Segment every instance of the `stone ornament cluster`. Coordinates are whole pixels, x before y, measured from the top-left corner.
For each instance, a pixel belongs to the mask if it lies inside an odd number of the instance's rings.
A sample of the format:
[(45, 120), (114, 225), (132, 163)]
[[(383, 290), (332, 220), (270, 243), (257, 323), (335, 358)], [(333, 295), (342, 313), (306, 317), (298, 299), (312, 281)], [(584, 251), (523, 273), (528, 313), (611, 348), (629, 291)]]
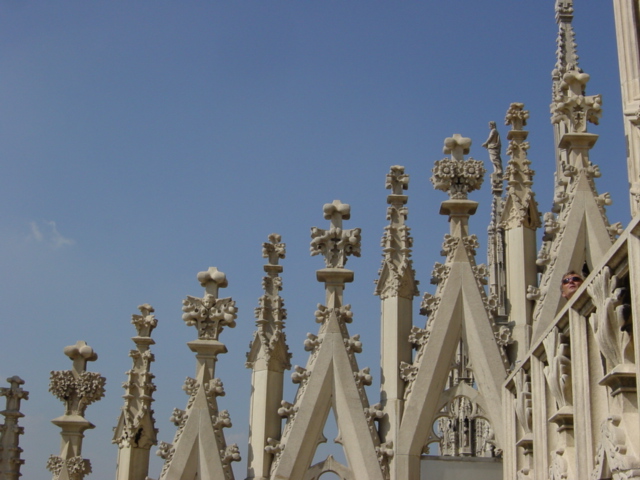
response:
[[(342, 227), (352, 210), (337, 199), (322, 208), (328, 229), (312, 228), (310, 254), (323, 256), (324, 266), (315, 272), (326, 293), (309, 320), (319, 328), (303, 338), (306, 363), (292, 367), (291, 382), (298, 387), (292, 401), (285, 400), (284, 373), (291, 368), (291, 355), (286, 336), (282, 271), (287, 247), (274, 232), (262, 246), (265, 272), (246, 364), (252, 375), (247, 480), (319, 479), (330, 472), (344, 479), (404, 480), (420, 478), (436, 448), (455, 470), (458, 460), (501, 459), (505, 479), (640, 479), (640, 436), (637, 387), (639, 327), (634, 312), (640, 305), (640, 220), (636, 216), (626, 230), (609, 222), (604, 208), (612, 202), (608, 193), (598, 194), (594, 183), (601, 173), (589, 156), (598, 136), (587, 131), (588, 124), (600, 121), (602, 97), (585, 93), (589, 76), (579, 69), (571, 0), (557, 0), (558, 48), (553, 74), (551, 118), (556, 136), (556, 181), (552, 210), (541, 217), (532, 188), (534, 175), (526, 126), (530, 115), (522, 103), (510, 103), (504, 121), (508, 126), (507, 165), (502, 173), (500, 136), (494, 121), (485, 146), (494, 165), (487, 265), (475, 263), (481, 245), (469, 223), (479, 204), (468, 197), (482, 185), (485, 168), (481, 161), (467, 158), (472, 141), (458, 134), (445, 139), (444, 153), (451, 156), (436, 162), (431, 180), (435, 188), (448, 194), (440, 209), (451, 225), (442, 243), (442, 260), (434, 265), (431, 276), (432, 292), (419, 292), (411, 255), (414, 246), (408, 223), (408, 175), (403, 166), (393, 164), (385, 178), (388, 205), (382, 241), (382, 263), (374, 291), (381, 303), (380, 399), (370, 405), (366, 387), (372, 384), (376, 372), (358, 365), (357, 356), (365, 347), (359, 335), (348, 332), (357, 323), (357, 310), (345, 302), (345, 285), (354, 280), (354, 272), (346, 268), (348, 257), (361, 255), (361, 229)], [(196, 357), (196, 374), (185, 380), (186, 408), (174, 408), (170, 419), (176, 429), (172, 443), (160, 442), (156, 453), (165, 461), (159, 480), (234, 479), (232, 463), (240, 460), (240, 447), (226, 444), (225, 429), (232, 427), (231, 413), (217, 404), (226, 395), (222, 379), (215, 374), (219, 355), (228, 352), (220, 337), (225, 327), (234, 328), (238, 312), (233, 298), (220, 298), (219, 289), (227, 286), (226, 275), (213, 266), (196, 277), (205, 291), (202, 297), (188, 296), (183, 303), (183, 322), (197, 329), (197, 338), (187, 344)], [(153, 413), (152, 333), (157, 324), (153, 307), (145, 303), (131, 319), (136, 330), (122, 408), (113, 440), (118, 447), (117, 480), (148, 480), (149, 450), (158, 442)], [(50, 391), (65, 404), (64, 414), (52, 422), (61, 428), (61, 450), (46, 463), (55, 480), (81, 480), (92, 471), (90, 462), (81, 455), (84, 431), (94, 426), (84, 417), (87, 407), (104, 396), (105, 378), (85, 367), (98, 356), (84, 341), (63, 350), (73, 363), (72, 370), (52, 372)], [(640, 91), (640, 34), (635, 3), (614, 0), (621, 55), (632, 208), (637, 215), (640, 195), (638, 118)], [(19, 377), (12, 377), (0, 393), (8, 401), (0, 430), (0, 477), (15, 480), (20, 477), (20, 402), (29, 398)], [(347, 465), (330, 456), (312, 465), (317, 445), (327, 440), (322, 432), (333, 409)], [(583, 281), (570, 299), (562, 298), (559, 286), (568, 271), (584, 272)], [(413, 325), (413, 298), (422, 294), (419, 314), (426, 316), (423, 326)], [(544, 228), (542, 246), (537, 250), (537, 228)]]
[(51, 455), (47, 463), (47, 468), (53, 475), (53, 480), (81, 480), (92, 471), (90, 460), (82, 458), (82, 447), (83, 431), (96, 427), (84, 418), (86, 407), (104, 397), (106, 379), (96, 372), (90, 372), (86, 370), (87, 362), (96, 361), (98, 357), (97, 353), (83, 341), (79, 341), (74, 345), (65, 347), (64, 352), (72, 361), (72, 369), (63, 371), (52, 371), (49, 389), (51, 393), (64, 403), (65, 407), (64, 415), (53, 420), (54, 424), (61, 428), (62, 443), (59, 455)]
[(451, 154), (451, 157), (436, 161), (432, 171), (433, 175), (431, 181), (435, 188), (448, 193), (451, 199), (466, 199), (468, 194), (473, 191), (479, 189), (482, 184), (485, 172), (485, 169), (482, 161), (471, 158), (465, 160), (464, 155), (469, 153), (471, 143), (471, 139), (463, 137), (459, 134), (455, 134), (445, 139), (444, 154)]

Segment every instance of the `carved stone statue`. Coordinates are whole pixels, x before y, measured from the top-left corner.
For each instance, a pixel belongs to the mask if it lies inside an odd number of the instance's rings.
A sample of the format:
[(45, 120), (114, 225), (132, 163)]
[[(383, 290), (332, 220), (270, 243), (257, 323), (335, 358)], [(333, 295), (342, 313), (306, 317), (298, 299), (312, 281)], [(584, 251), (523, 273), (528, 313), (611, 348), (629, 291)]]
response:
[(494, 174), (502, 175), (503, 173), (501, 155), (501, 141), (499, 133), (497, 130), (495, 121), (490, 121), (489, 124), (490, 132), (488, 138), (481, 146), (488, 150), (490, 159), (494, 167)]

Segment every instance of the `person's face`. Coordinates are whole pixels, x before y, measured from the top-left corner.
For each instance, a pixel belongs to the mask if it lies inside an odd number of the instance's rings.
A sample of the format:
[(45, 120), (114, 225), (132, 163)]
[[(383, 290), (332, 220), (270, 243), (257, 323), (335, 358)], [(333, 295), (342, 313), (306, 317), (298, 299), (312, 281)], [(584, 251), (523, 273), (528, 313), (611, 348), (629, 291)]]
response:
[(561, 286), (562, 296), (567, 299), (571, 298), (575, 292), (583, 283), (583, 279), (579, 275), (575, 274), (568, 274), (563, 277)]

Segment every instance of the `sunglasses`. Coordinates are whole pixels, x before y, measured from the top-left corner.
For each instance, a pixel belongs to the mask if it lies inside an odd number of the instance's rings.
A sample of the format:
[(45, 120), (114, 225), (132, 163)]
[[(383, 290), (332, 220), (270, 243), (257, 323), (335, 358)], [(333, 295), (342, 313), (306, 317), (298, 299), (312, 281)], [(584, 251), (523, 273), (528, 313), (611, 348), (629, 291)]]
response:
[(577, 276), (572, 276), (574, 277), (569, 277), (562, 279), (562, 284), (569, 284), (570, 282), (577, 283), (581, 282), (584, 280), (582, 278)]

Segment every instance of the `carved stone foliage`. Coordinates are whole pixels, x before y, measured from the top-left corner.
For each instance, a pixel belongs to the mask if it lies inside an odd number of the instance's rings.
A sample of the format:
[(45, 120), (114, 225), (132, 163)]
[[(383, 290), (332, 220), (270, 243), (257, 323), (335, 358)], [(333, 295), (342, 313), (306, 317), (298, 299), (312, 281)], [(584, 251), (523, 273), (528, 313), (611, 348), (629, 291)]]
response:
[[(65, 404), (65, 415), (75, 415), (84, 416), (87, 406), (104, 397), (105, 389), (106, 379), (96, 372), (81, 371), (77, 373), (71, 370), (51, 372), (49, 391)], [(90, 353), (94, 354), (92, 348)]]
[(342, 203), (336, 199), (333, 203), (324, 205), (323, 210), (325, 219), (331, 220), (331, 225), (329, 231), (312, 226), (311, 233), (312, 240), (310, 250), (312, 256), (323, 254), (326, 268), (344, 268), (348, 256), (353, 255), (359, 258), (361, 245), (361, 229), (358, 228), (347, 230), (342, 229), (342, 220), (350, 219), (350, 205)]
[(511, 103), (506, 113), (505, 118), (505, 125), (511, 125), (513, 130), (523, 130), (523, 127), (526, 126), (529, 115), (529, 111), (524, 109), (524, 103)]
[(386, 177), (385, 188), (392, 190), (392, 195), (402, 195), (404, 190), (408, 190), (409, 180), (409, 175), (405, 174), (405, 169), (403, 166), (395, 165), (390, 167), (390, 171)]
[(555, 399), (559, 409), (573, 405), (570, 348), (568, 340), (562, 332), (555, 326), (543, 342), (547, 357), (548, 365), (544, 367), (544, 373), (548, 383), (549, 388)]
[(268, 236), (269, 242), (263, 243), (262, 254), (263, 258), (268, 258), (269, 264), (272, 265), (276, 265), (279, 263), (279, 259), (284, 259), (286, 255), (286, 245), (281, 242), (281, 235), (273, 233)]
[(528, 374), (523, 369), (519, 369), (514, 379), (516, 388), (515, 409), (517, 419), (525, 434), (530, 434), (532, 430), (532, 409), (531, 386), (531, 382)]
[(623, 303), (623, 299), (625, 292), (617, 275), (613, 275), (609, 267), (605, 266), (595, 277), (591, 283), (587, 286), (587, 290), (596, 308), (589, 318), (598, 347), (603, 355), (607, 360), (609, 369), (612, 369), (621, 364), (628, 363), (633, 363), (633, 353), (631, 349), (631, 339), (628, 322), (629, 312), (629, 306)]
[(51, 455), (47, 461), (46, 467), (53, 475), (53, 480), (57, 480), (60, 476), (63, 470), (66, 469), (67, 478), (70, 480), (82, 480), (86, 475), (90, 474), (92, 470), (90, 461), (79, 456), (72, 457), (65, 460), (59, 456)]
[(235, 327), (235, 322), (237, 309), (234, 301), (230, 298), (217, 299), (213, 294), (206, 294), (203, 298), (188, 296), (183, 302), (183, 319), (188, 326), (196, 326), (198, 333), (198, 338), (202, 340), (218, 340), (220, 334), (224, 326)]
[(565, 449), (561, 448), (554, 451), (551, 457), (551, 461), (549, 467), (549, 480), (563, 480), (569, 478), (569, 465), (566, 458), (563, 457), (564, 451)]
[(629, 447), (626, 433), (621, 423), (622, 417), (616, 415), (612, 415), (603, 422), (600, 429), (601, 439), (596, 452), (596, 463), (591, 475), (591, 480), (612, 479), (619, 480), (636, 479), (640, 478), (640, 462)]
[(132, 315), (132, 323), (135, 327), (139, 337), (150, 337), (158, 322), (153, 313), (155, 310), (150, 304), (144, 304), (137, 307), (141, 313), (140, 315), (136, 314)]
[(260, 357), (269, 365), (273, 362), (277, 362), (278, 367), (283, 369), (291, 369), (290, 361), (291, 357), (284, 332), (284, 325), (287, 314), (283, 300), (279, 293), (282, 289), (282, 278), (277, 275), (284, 269), (279, 264), (279, 259), (284, 258), (286, 251), (285, 244), (281, 242), (281, 236), (277, 234), (270, 234), (268, 242), (263, 243), (262, 253), (264, 257), (269, 259), (269, 263), (263, 267), (266, 274), (263, 278), (262, 285), (265, 293), (259, 299), (259, 306), (254, 310), (257, 328), (250, 346), (250, 350), (247, 354), (246, 368), (253, 368)]
[(136, 345), (137, 350), (131, 350), (129, 355), (133, 361), (132, 369), (127, 372), (128, 378), (122, 385), (126, 392), (124, 396), (125, 400), (118, 423), (116, 427), (113, 440), (120, 448), (131, 447), (148, 449), (157, 443), (156, 437), (157, 431), (154, 426), (155, 422), (151, 405), (154, 400), (153, 393), (156, 389), (153, 380), (154, 376), (149, 369), (154, 360), (154, 356), (148, 347), (154, 343), (150, 336), (153, 330), (157, 325), (157, 320), (153, 314), (154, 310), (149, 304), (143, 304), (138, 307), (141, 313), (132, 315), (132, 323), (135, 327), (138, 335), (132, 339)]
[(601, 95), (584, 96), (584, 91), (590, 77), (588, 74), (575, 71), (570, 71), (565, 73), (559, 85), (559, 94), (554, 98), (554, 102), (551, 107), (552, 119), (552, 123), (557, 123), (564, 122), (568, 127), (570, 132), (575, 133), (585, 133), (587, 130), (587, 121), (597, 125), (602, 114), (602, 100)]
[(64, 352), (73, 362), (72, 370), (51, 372), (51, 379), (49, 391), (61, 400), (65, 405), (65, 415), (52, 421), (62, 429), (61, 434), (61, 447), (59, 456), (52, 455), (47, 463), (47, 467), (53, 474), (54, 480), (60, 477), (71, 480), (82, 480), (86, 474), (91, 473), (91, 466), (88, 460), (83, 459), (80, 455), (84, 430), (93, 426), (83, 416), (88, 405), (101, 399), (104, 395), (104, 387), (107, 380), (98, 373), (86, 371), (86, 365), (88, 361), (96, 361), (97, 355), (93, 349), (83, 341), (79, 341), (74, 345), (65, 347)]
[(450, 198), (455, 199), (466, 199), (468, 194), (472, 191), (479, 189), (483, 181), (485, 170), (482, 161), (475, 160), (470, 158), (466, 161), (462, 155), (468, 153), (471, 144), (471, 140), (456, 133), (453, 137), (445, 139), (444, 154), (451, 154), (451, 158), (445, 158), (436, 162), (432, 170), (433, 175), (431, 181), (435, 188), (449, 194)]

